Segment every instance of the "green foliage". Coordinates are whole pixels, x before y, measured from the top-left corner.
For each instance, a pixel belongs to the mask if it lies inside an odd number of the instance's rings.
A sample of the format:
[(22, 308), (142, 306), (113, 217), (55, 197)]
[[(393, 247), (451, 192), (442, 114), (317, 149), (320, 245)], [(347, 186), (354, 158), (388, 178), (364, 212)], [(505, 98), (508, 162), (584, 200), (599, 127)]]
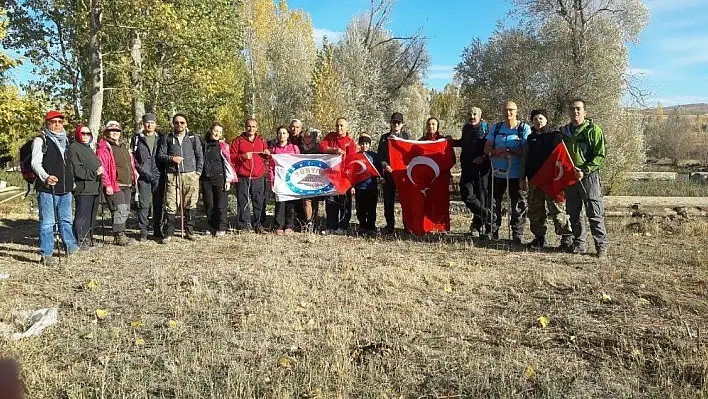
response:
[(0, 86), (0, 160), (14, 164), (18, 162), (18, 155), (19, 149), (25, 141), (38, 134), (42, 127), (43, 115), (42, 113), (44, 102), (39, 96), (33, 95), (21, 95), (15, 86)]

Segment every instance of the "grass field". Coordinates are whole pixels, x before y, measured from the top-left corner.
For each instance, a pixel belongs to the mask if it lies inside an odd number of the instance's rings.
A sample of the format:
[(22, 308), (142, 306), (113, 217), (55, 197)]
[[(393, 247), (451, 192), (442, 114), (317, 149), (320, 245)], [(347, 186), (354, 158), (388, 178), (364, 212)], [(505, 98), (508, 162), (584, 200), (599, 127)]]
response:
[[(374, 240), (354, 237), (230, 235), (191, 242), (176, 239), (164, 247), (152, 242), (129, 248), (107, 247), (75, 256), (60, 268), (46, 269), (36, 263), (35, 225), (22, 205), (0, 215), (0, 272), (11, 276), (0, 282), (0, 322), (18, 330), (14, 317), (19, 310), (59, 307), (59, 323), (38, 336), (19, 341), (0, 340), (0, 354), (20, 360), (28, 398), (297, 398), (658, 397), (704, 397), (708, 395), (708, 308), (707, 221), (695, 219), (609, 220), (612, 245), (608, 262), (601, 263), (591, 256), (519, 251), (501, 244), (483, 246), (463, 235), (470, 220), (456, 214), (450, 236), (421, 239)], [(97, 318), (97, 310), (107, 310), (105, 318)]]

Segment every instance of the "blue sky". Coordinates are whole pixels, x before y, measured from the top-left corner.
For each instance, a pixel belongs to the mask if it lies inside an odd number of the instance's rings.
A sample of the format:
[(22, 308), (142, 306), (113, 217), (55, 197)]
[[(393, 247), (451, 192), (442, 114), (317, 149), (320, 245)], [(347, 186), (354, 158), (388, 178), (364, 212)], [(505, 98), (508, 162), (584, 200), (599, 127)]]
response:
[[(649, 106), (653, 106), (658, 101), (668, 105), (702, 102), (708, 103), (708, 17), (708, 0), (644, 0), (651, 12), (651, 21), (642, 33), (638, 44), (630, 46), (630, 71), (638, 77), (641, 86), (650, 92)], [(510, 2), (498, 0), (398, 0), (388, 28), (398, 34), (410, 33), (422, 26), (427, 37), (432, 60), (427, 82), (430, 87), (441, 88), (452, 79), (453, 67), (459, 62), (462, 50), (475, 36), (485, 40), (491, 35), (497, 20), (504, 17), (510, 6)], [(289, 7), (302, 9), (311, 14), (317, 40), (325, 34), (333, 40), (340, 36), (353, 16), (367, 9), (369, 0), (288, 0)]]

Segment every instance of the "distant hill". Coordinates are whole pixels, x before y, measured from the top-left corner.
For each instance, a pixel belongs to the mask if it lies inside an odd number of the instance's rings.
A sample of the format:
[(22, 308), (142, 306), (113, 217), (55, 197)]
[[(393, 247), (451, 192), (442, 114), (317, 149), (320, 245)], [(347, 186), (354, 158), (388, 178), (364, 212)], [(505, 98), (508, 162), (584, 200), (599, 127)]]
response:
[[(664, 115), (667, 115), (677, 111), (683, 114), (692, 115), (701, 115), (708, 114), (708, 103), (697, 103), (695, 104), (684, 104), (672, 106), (663, 106), (663, 111)], [(652, 113), (656, 112), (656, 107), (646, 108), (641, 111), (644, 113)]]

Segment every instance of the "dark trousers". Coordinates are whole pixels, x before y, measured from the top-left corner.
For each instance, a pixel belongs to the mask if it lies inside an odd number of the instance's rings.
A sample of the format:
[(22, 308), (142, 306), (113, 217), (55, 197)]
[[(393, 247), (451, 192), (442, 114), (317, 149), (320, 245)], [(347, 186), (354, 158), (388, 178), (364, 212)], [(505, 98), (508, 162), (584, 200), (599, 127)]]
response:
[(583, 208), (588, 219), (590, 230), (592, 236), (597, 250), (607, 250), (609, 244), (604, 217), (604, 206), (603, 193), (599, 173), (594, 172), (584, 176), (580, 183), (576, 183), (565, 190), (566, 200), (566, 210), (570, 219), (570, 223), (574, 237), (574, 244), (583, 249), (586, 249), (586, 237), (587, 231), (582, 214)]
[[(510, 219), (512, 238), (522, 238), (524, 229), (526, 216), (526, 209), (525, 200), (519, 190), (519, 178), (510, 178), (508, 190), (509, 194), (511, 219)], [(496, 217), (496, 221), (493, 232), (497, 232), (502, 223), (501, 212), (501, 205), (504, 194), (507, 189), (507, 178), (493, 177), (494, 204)]]
[(150, 223), (149, 218), (151, 209), (152, 207), (153, 223), (153, 230), (157, 236), (158, 235), (160, 222), (162, 215), (162, 195), (160, 195), (160, 182), (159, 180), (148, 182), (139, 180), (137, 189), (139, 197), (138, 206), (138, 225), (141, 232), (147, 232), (150, 227)]
[[(254, 227), (262, 226), (262, 213), (264, 209), (264, 200), (266, 179), (265, 176), (253, 179), (246, 177), (239, 176), (239, 180), (237, 184), (238, 223), (238, 228), (243, 229), (251, 226)], [(252, 208), (252, 212), (249, 217), (249, 202)]]
[(339, 195), (328, 197), (326, 199), (326, 203), (325, 207), (326, 213), (326, 222), (328, 230), (336, 230), (341, 229), (348, 230), (351, 217), (352, 203), (351, 191), (347, 191), (346, 195)]
[(384, 174), (383, 194), (384, 214), (386, 222), (386, 228), (391, 230), (395, 228), (395, 209), (396, 187), (392, 175), (388, 173)]
[(295, 208), (297, 203), (302, 201), (300, 200), (294, 200), (290, 201), (277, 201), (275, 204), (275, 228), (279, 230), (288, 229), (293, 229), (295, 221)]
[(261, 215), (260, 217), (261, 225), (265, 225), (267, 220), (267, 216), (266, 212), (267, 206), (274, 197), (274, 194), (272, 190), (272, 184), (268, 178), (269, 177), (264, 177), (264, 185), (263, 204), (261, 210)]
[(462, 170), (459, 187), (462, 200), (473, 215), (473, 227), (478, 230), (484, 225), (491, 229), (491, 211), (488, 207), (489, 203), (488, 187), (490, 174), (489, 169), (482, 169), (469, 167)]
[(159, 237), (162, 233), (162, 229), (164, 222), (164, 204), (166, 188), (166, 174), (162, 173), (158, 181), (158, 185), (153, 193), (152, 203), (153, 202), (152, 216), (153, 220), (154, 235)]
[(205, 211), (210, 229), (215, 232), (227, 230), (227, 222), (228, 192), (224, 191), (225, 182), (221, 181), (216, 182), (208, 180), (201, 180), (201, 193)]
[(361, 229), (366, 230), (375, 230), (376, 226), (376, 211), (378, 196), (378, 189), (372, 189), (368, 190), (356, 190), (355, 194), (356, 204), (356, 215)]
[(74, 233), (79, 245), (82, 246), (91, 245), (93, 242), (93, 234), (96, 217), (98, 212), (100, 195), (77, 195), (74, 197), (76, 207), (73, 225)]

